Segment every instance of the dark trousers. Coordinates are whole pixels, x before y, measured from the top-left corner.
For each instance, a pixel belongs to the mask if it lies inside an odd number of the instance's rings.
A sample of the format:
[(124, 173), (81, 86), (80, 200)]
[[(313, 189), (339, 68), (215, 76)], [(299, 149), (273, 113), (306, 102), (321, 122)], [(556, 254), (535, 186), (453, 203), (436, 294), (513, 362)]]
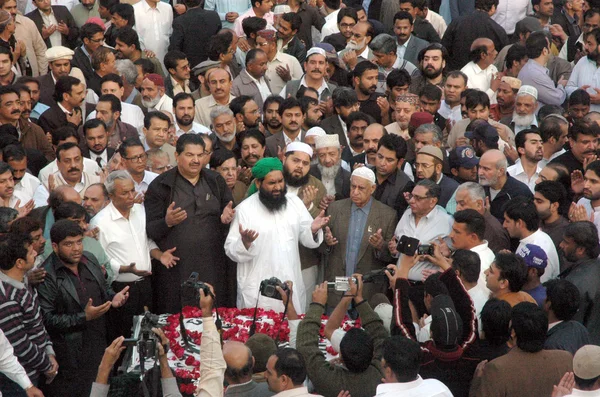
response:
[(121, 307), (117, 309), (111, 309), (111, 332), (109, 335), (110, 342), (115, 338), (122, 335), (127, 338), (131, 336), (134, 316), (143, 314), (145, 305), (151, 312), (152, 308), (152, 290), (150, 278), (147, 277), (135, 282), (123, 282), (113, 281), (112, 286), (114, 291), (119, 292), (127, 286), (129, 286), (129, 297), (126, 303)]
[[(2, 373), (0, 373), (0, 394), (4, 397), (27, 397), (27, 394), (25, 390), (21, 388), (18, 384), (14, 382)], [(34, 386), (38, 386), (37, 385), (39, 378), (29, 378)]]
[(412, 302), (418, 313), (419, 319), (427, 312), (424, 301), (424, 286), (423, 282), (416, 282), (410, 281), (411, 286), (409, 290), (409, 298)]

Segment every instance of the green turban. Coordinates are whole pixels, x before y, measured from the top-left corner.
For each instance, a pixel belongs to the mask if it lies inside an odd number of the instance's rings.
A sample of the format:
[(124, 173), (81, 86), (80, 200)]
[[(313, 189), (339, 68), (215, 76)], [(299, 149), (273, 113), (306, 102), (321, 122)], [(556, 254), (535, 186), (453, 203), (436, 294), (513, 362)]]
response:
[[(252, 169), (252, 174), (255, 179), (262, 179), (267, 176), (267, 174), (273, 171), (283, 171), (283, 166), (281, 162), (278, 158), (274, 157), (268, 157), (262, 159), (258, 161)], [(248, 191), (248, 196), (249, 196), (257, 192), (257, 187), (255, 182), (253, 182), (250, 187)]]

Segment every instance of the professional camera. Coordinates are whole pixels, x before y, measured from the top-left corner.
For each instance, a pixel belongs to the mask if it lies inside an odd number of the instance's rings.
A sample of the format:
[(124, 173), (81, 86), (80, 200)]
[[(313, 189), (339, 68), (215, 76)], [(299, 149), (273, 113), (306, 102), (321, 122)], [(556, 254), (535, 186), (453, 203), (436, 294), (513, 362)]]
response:
[(384, 283), (388, 282), (388, 278), (386, 273), (386, 269), (393, 277), (395, 273), (394, 269), (382, 268), (383, 269), (374, 270), (370, 272), (363, 275), (363, 283)]
[(283, 283), (276, 277), (272, 277), (269, 279), (263, 280), (260, 285), (260, 294), (267, 297), (279, 300), (283, 300), (281, 294), (277, 291), (276, 287), (278, 286), (282, 288), (287, 294), (289, 290), (287, 284)]
[[(123, 340), (123, 346), (137, 346), (140, 362), (141, 374), (145, 373), (145, 360), (149, 358), (153, 360), (157, 358), (158, 351), (157, 347), (161, 342), (160, 338), (151, 330), (158, 327), (159, 320), (159, 316), (152, 313), (146, 310), (141, 320), (139, 334), (137, 338), (128, 338)], [(166, 353), (167, 346), (163, 346)]]
[(188, 279), (182, 283), (181, 288), (181, 295), (182, 307), (188, 306), (192, 306), (196, 307), (199, 305), (200, 295), (199, 291), (201, 288), (206, 296), (212, 295), (210, 289), (207, 284), (198, 280), (200, 275), (196, 272), (192, 272)]

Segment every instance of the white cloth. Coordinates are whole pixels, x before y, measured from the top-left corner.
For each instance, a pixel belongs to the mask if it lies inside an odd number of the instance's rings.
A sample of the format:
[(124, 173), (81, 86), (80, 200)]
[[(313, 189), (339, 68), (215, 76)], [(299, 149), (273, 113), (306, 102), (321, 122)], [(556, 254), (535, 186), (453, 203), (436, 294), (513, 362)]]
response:
[(144, 176), (142, 180), (138, 185), (138, 183), (134, 181), (135, 188), (136, 192), (145, 194), (150, 184), (150, 183), (159, 175), (155, 173), (150, 171), (145, 170), (147, 171), (144, 171)]
[(492, 292), (487, 289), (485, 277), (484, 273), (490, 266), (495, 259), (495, 255), (493, 251), (489, 248), (487, 240), (483, 240), (485, 241), (481, 244), (472, 248), (471, 247), (471, 251), (476, 253), (479, 255), (481, 264), (480, 269), (480, 274), (477, 285), (481, 288), (489, 293)]
[(266, 81), (264, 76), (257, 80), (249, 73), (247, 73), (248, 76), (256, 85), (262, 98), (263, 102), (272, 94), (270, 89)]
[(461, 105), (459, 104), (452, 108), (442, 99), (438, 113), (447, 120), (451, 120), (455, 122), (462, 120)]
[(302, 397), (309, 396), (318, 397), (322, 397), (321, 395), (313, 394), (309, 393), (307, 387), (301, 387), (292, 389), (289, 390), (283, 391), (274, 395), (274, 397)]
[(600, 230), (600, 207), (592, 207), (591, 201), (590, 200), (585, 198), (581, 198), (577, 203), (579, 205), (583, 205), (585, 208), (587, 212), (588, 217), (591, 217), (592, 213), (594, 214), (594, 219), (593, 223), (595, 224), (597, 229)]
[(291, 80), (301, 79), (303, 75), (303, 71), (298, 59), (288, 54), (280, 52), (277, 52), (274, 59), (267, 64), (268, 68), (264, 76), (269, 80), (269, 84), (273, 93), (278, 93), (282, 91), (285, 86), (286, 82), (277, 74), (276, 69), (279, 65), (285, 68), (286, 66), (290, 69)]
[(441, 38), (442, 38), (447, 28), (447, 25), (443, 17), (430, 9), (429, 8), (427, 14), (425, 18), (428, 22), (430, 22), (440, 37)]
[(467, 291), (474, 305), (476, 314), (478, 321), (478, 329), (481, 334), (482, 327), (481, 318), (481, 313), (482, 309), (485, 304), (489, 299), (490, 295), (490, 291), (485, 286), (482, 288), (479, 283), (474, 287)]
[(398, 44), (397, 47), (397, 57), (401, 59), (404, 59), (404, 56), (408, 45), (412, 37), (412, 33), (403, 44)]
[(579, 390), (575, 388), (573, 388), (572, 393), (564, 397), (600, 397), (600, 390), (586, 391)]
[[(317, 90), (320, 99), (321, 98), (324, 91), (329, 88), (328, 87), (327, 83), (324, 78), (321, 85)], [(282, 98), (287, 98), (287, 93), (285, 85), (283, 89), (279, 94)], [(305, 81), (305, 77), (303, 76), (300, 82), (299, 88), (300, 87), (308, 87)]]
[(542, 169), (538, 161), (535, 173), (534, 173), (530, 179), (524, 170), (521, 162), (520, 161), (507, 168), (507, 173), (511, 176), (528, 186), (532, 193), (535, 193), (535, 188), (536, 184), (535, 183)]
[[(92, 184), (100, 182), (100, 177), (95, 174), (88, 174), (84, 171), (82, 175), (81, 181), (76, 184), (73, 188), (83, 197), (84, 190)], [(35, 207), (38, 207), (46, 205), (49, 197), (49, 191), (47, 186), (41, 183), (36, 190), (33, 197)], [(60, 171), (57, 171), (53, 174), (56, 182), (56, 186), (66, 185), (66, 183), (61, 175)]]
[(173, 112), (173, 103), (172, 98), (171, 98), (165, 94), (160, 98), (160, 99), (156, 106), (152, 107), (153, 108), (148, 108), (148, 111), (167, 111), (172, 114)]
[[(565, 60), (568, 60), (568, 46), (564, 45), (563, 45), (558, 56), (559, 57)], [(578, 43), (582, 45), (582, 49), (584, 45), (583, 33), (579, 35), (579, 36), (576, 43)], [(574, 61), (572, 61), (571, 64), (574, 65)]]
[(321, 30), (321, 40), (328, 36), (332, 34), (339, 33), (339, 28), (337, 22), (337, 18), (340, 8), (325, 17), (325, 23)]
[[(44, 186), (48, 186), (48, 176), (57, 172), (58, 171), (57, 160), (55, 159), (43, 168), (40, 172), (38, 176), (39, 180)], [(95, 175), (101, 171), (96, 162), (92, 160), (87, 158), (83, 158), (83, 172), (91, 175)]]
[(216, 11), (219, 15), (223, 28), (233, 28), (234, 24), (227, 21), (226, 16), (228, 12), (237, 12), (239, 16), (242, 15), (251, 8), (251, 0), (206, 0), (204, 6), (204, 10), (212, 10)]
[[(52, 9), (51, 10), (50, 14), (46, 14), (38, 9), (39, 14), (40, 13), (44, 27), (48, 27), (54, 25), (58, 27), (59, 22), (57, 20)], [(49, 37), (50, 47), (62, 46), (62, 34), (56, 29)]]
[[(282, 210), (272, 213), (261, 203), (258, 194), (253, 194), (236, 207), (235, 217), (231, 224), (225, 244), (225, 251), (229, 258), (237, 263), (237, 308), (255, 307), (260, 284), (262, 280), (276, 276), (282, 281), (291, 280), (294, 284), (293, 304), (298, 313), (305, 313), (305, 301), (299, 252), (299, 243), (308, 248), (318, 248), (323, 240), (323, 230), (318, 230), (316, 242), (310, 229), (313, 219), (301, 200), (295, 196), (287, 194), (287, 206)], [(239, 231), (240, 223), (244, 228), (258, 232), (258, 237), (247, 250), (243, 243)], [(282, 312), (284, 308), (281, 301), (261, 296), (258, 306)]]
[(146, 235), (146, 219), (144, 206), (135, 203), (127, 219), (117, 210), (111, 202), (95, 216), (91, 219), (90, 226), (99, 228), (98, 240), (110, 259), (110, 264), (116, 277), (114, 281), (123, 282), (132, 282), (141, 278), (133, 273), (119, 273), (120, 267), (135, 263), (138, 270), (151, 271), (152, 267), (151, 262), (150, 251), (159, 247)]
[(530, 0), (499, 0), (499, 3), (496, 9), (496, 13), (491, 18), (501, 26), (502, 26), (508, 35), (514, 34), (516, 24), (527, 16), (533, 14), (533, 8)]
[(10, 342), (6, 337), (2, 330), (0, 328), (0, 372), (19, 385), (23, 390), (33, 384), (28, 377), (26, 372), (14, 354), (14, 350)]
[(548, 258), (548, 263), (543, 276), (539, 279), (542, 283), (556, 278), (560, 272), (559, 260), (556, 248), (550, 236), (540, 229), (539, 229), (528, 237), (520, 240), (520, 243), (517, 249), (518, 250), (527, 244), (531, 244), (536, 245), (543, 249)]
[(14, 191), (20, 193), (24, 196), (29, 197), (30, 200), (33, 196), (36, 190), (41, 183), (39, 179), (32, 175), (26, 172), (20, 182), (14, 184)]
[(108, 157), (107, 149), (105, 149), (102, 153), (98, 154), (95, 153), (90, 150), (89, 152), (90, 156), (90, 159), (98, 163), (97, 157), (101, 159), (100, 160), (101, 167), (106, 167), (108, 163), (109, 158)]
[[(395, 230), (395, 235), (398, 241), (402, 235), (419, 239), (421, 243), (426, 244), (432, 241), (437, 241), (437, 237), (446, 237), (450, 232), (453, 219), (441, 206), (437, 206), (425, 216), (420, 219), (418, 225), (415, 224), (415, 218), (410, 208), (405, 211)], [(409, 279), (413, 281), (422, 281), (423, 278), (422, 271), (426, 269), (438, 270), (438, 267), (428, 262), (420, 261), (409, 271)], [(398, 258), (398, 266), (401, 258)]]
[[(164, 69), (163, 59), (168, 50), (169, 40), (172, 33), (173, 13), (172, 7), (167, 3), (161, 1), (157, 3), (156, 8), (152, 8), (146, 0), (142, 0), (133, 5), (135, 22), (135, 28), (142, 42), (143, 49), (151, 50), (156, 54), (156, 58), (161, 61)], [(172, 112), (172, 109), (166, 109)]]
[[(576, 90), (583, 86), (587, 85), (591, 86), (586, 91), (592, 95), (596, 95), (598, 93), (593, 88), (600, 88), (600, 69), (595, 62), (590, 60), (587, 56), (583, 56), (577, 63), (573, 69), (565, 88), (568, 96), (569, 96)], [(590, 103), (590, 111), (600, 111), (600, 104)]]
[(482, 69), (476, 64), (471, 61), (460, 70), (466, 74), (468, 78), (467, 87), (480, 90), (487, 93), (491, 100), (495, 93), (491, 88), (491, 82), (494, 77), (498, 72), (497, 68), (492, 64), (485, 69)]
[[(195, 134), (202, 133), (210, 135), (212, 133), (211, 130), (204, 126), (196, 122), (192, 122), (192, 124), (191, 128), (187, 133), (193, 133)], [(181, 129), (179, 125), (175, 121), (174, 125), (176, 130), (177, 137), (181, 137), (186, 132)]]
[[(121, 110), (120, 120), (124, 123), (129, 124), (136, 128), (139, 134), (142, 134), (142, 130), (144, 126), (144, 114), (141, 108), (137, 105), (131, 104), (125, 102), (121, 102), (122, 112)], [(90, 113), (86, 119), (87, 120), (96, 119), (96, 112), (95, 110)]]
[(20, 207), (24, 206), (27, 202), (31, 200), (32, 197), (27, 196), (23, 193), (21, 192), (13, 191), (13, 193), (9, 200), (8, 207), (17, 209), (16, 208), (17, 203), (18, 203)]
[(443, 383), (436, 379), (422, 379), (420, 375), (418, 375), (417, 379), (411, 382), (397, 383), (384, 383), (377, 386), (376, 393), (376, 397), (396, 397), (400, 396), (405, 397), (451, 397), (453, 396), (450, 390)]

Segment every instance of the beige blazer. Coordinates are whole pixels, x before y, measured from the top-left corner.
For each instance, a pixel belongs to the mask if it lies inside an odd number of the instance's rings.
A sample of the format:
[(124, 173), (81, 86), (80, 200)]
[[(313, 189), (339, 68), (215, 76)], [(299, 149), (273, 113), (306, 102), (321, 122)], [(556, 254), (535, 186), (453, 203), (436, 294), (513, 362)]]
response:
[(48, 70), (48, 62), (45, 54), (47, 49), (47, 47), (35, 24), (32, 20), (25, 16), (18, 14), (16, 16), (16, 29), (14, 34), (16, 39), (25, 42), (28, 59), (32, 69), (32, 75), (35, 77), (47, 74)]

